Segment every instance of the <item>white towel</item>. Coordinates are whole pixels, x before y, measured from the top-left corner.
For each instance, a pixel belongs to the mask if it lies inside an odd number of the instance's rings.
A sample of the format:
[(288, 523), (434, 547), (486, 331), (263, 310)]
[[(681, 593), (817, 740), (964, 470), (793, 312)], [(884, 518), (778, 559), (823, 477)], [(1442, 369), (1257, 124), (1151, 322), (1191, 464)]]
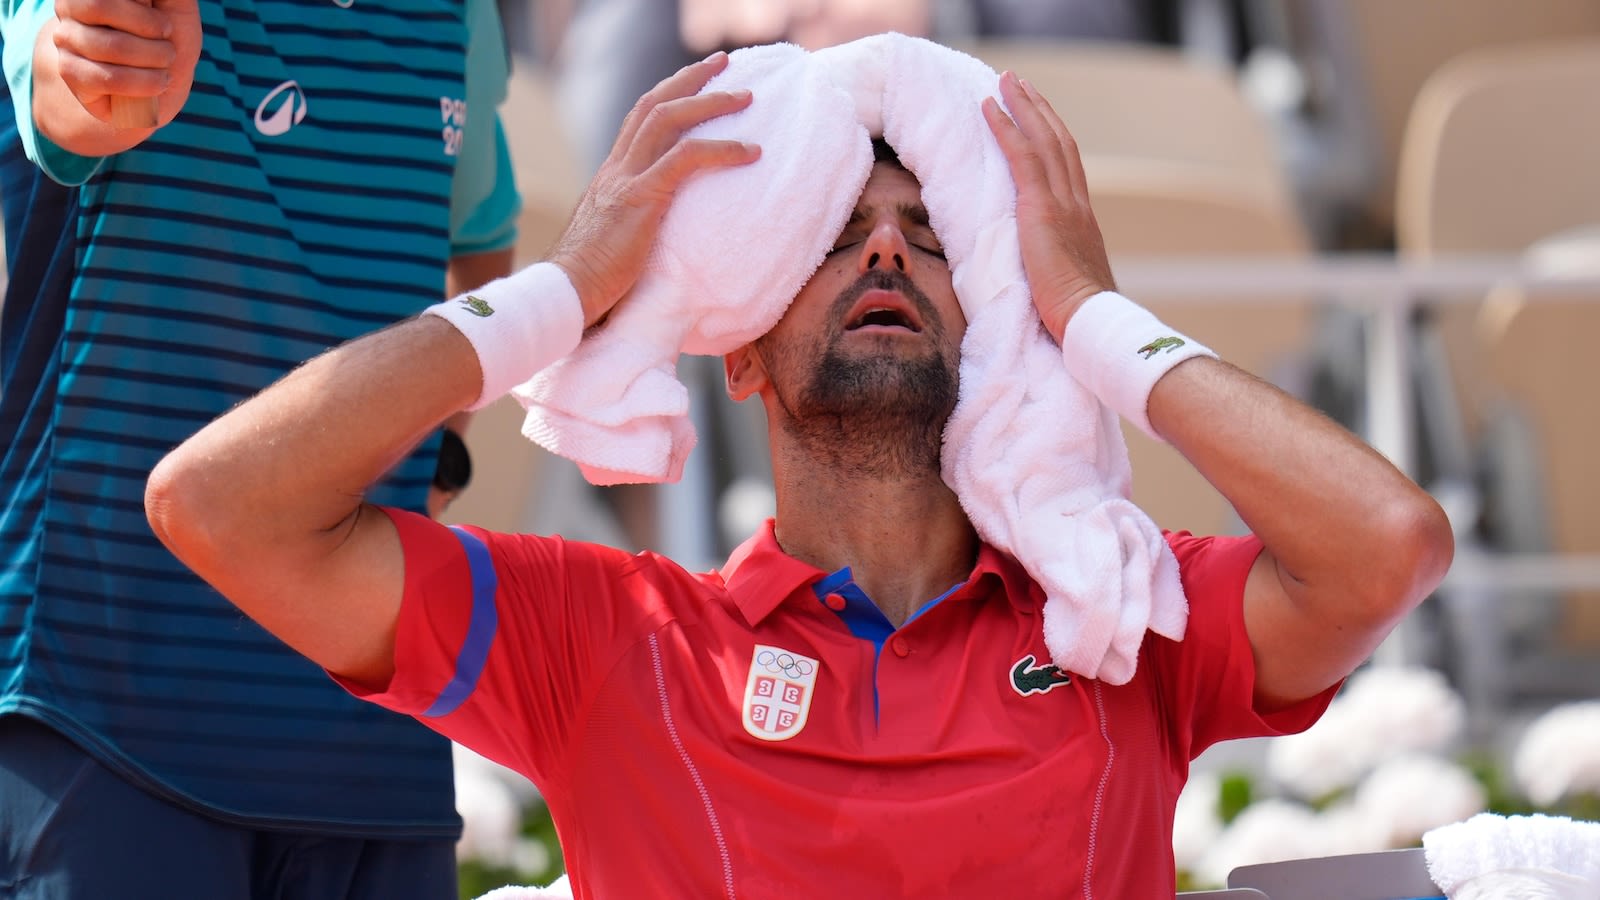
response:
[(1430, 878), (1453, 900), (1594, 900), (1600, 896), (1600, 823), (1543, 815), (1507, 817), (1484, 812), (1465, 821), (1433, 829), (1422, 837)]
[[(718, 356), (769, 331), (826, 255), (830, 242), (842, 229), (871, 169), (871, 149), (866, 130), (847, 112), (849, 100), (799, 46), (777, 44), (737, 51), (707, 90), (753, 87), (761, 98), (747, 110), (699, 125), (694, 135), (710, 139), (764, 140), (762, 158), (747, 167), (703, 172), (682, 187), (667, 212), (645, 268), (629, 296), (614, 309), (606, 326), (579, 346), (576, 351), (512, 392), (529, 411), (523, 433), (554, 453), (574, 460), (593, 484), (676, 481), (697, 438), (688, 417), (688, 391), (675, 375), (679, 352)], [(802, 148), (808, 140), (837, 154), (837, 158), (780, 152), (782, 147)]]
[(927, 40), (885, 33), (812, 53), (785, 43), (738, 50), (706, 90), (750, 88), (756, 98), (748, 109), (698, 126), (698, 136), (747, 140), (762, 145), (762, 159), (750, 166), (704, 173), (684, 185), (666, 216), (646, 270), (605, 327), (514, 394), (529, 410), (523, 433), (553, 452), (574, 459), (593, 483), (676, 480), (696, 437), (687, 416), (688, 391), (674, 376), (678, 353), (723, 354), (766, 333), (821, 263), (871, 172), (870, 137), (884, 137), (919, 181), (933, 228), (942, 242), (969, 329), (962, 344), (958, 402), (943, 435), (943, 473), (984, 541), (1015, 556), (1046, 592), (1043, 632), (1055, 663), (1068, 671), (1118, 684), (1131, 679), (1145, 630), (1181, 640), (1188, 616), (1175, 559), (1156, 525), (1128, 499), (1132, 476), (1117, 417), (1067, 374), (1058, 348), (1038, 320), (1022, 270), (1010, 169), (980, 113), (981, 98), (998, 95), (998, 74), (975, 58)]

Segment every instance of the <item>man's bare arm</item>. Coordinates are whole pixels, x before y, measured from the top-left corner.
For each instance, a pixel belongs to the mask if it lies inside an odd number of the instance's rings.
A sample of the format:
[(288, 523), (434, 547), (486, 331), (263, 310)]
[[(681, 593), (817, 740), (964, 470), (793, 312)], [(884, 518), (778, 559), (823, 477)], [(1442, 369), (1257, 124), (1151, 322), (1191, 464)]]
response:
[[(362, 503), (363, 492), (447, 417), (478, 399), (485, 379), (470, 341), (442, 318), (423, 316), (353, 341), (314, 359), (201, 430), (162, 460), (149, 478), (145, 505), (154, 532), (183, 561), (277, 637), (322, 666), (365, 685), (382, 686), (392, 677), (394, 632), (403, 590), (403, 558), (396, 534), (386, 515)], [(625, 294), (639, 274), (666, 207), (682, 182), (699, 170), (752, 162), (759, 150), (736, 142), (683, 138), (683, 132), (697, 123), (743, 108), (751, 101), (747, 92), (698, 92), (727, 62), (719, 55), (681, 70), (644, 96), (625, 122), (614, 151), (588, 188), (553, 258), (575, 286), (586, 323), (596, 322)], [(538, 303), (551, 298), (527, 297), (516, 302)]]
[[(1247, 579), (1243, 611), (1257, 667), (1256, 700), (1265, 709), (1317, 695), (1353, 670), (1415, 605), (1441, 581), (1453, 554), (1452, 530), (1437, 503), (1381, 456), (1337, 424), (1275, 388), (1223, 362), (1199, 356), (1177, 364), (1155, 384), (1145, 409), (1152, 428), (1185, 456), (1230, 503), (1266, 548)], [(1000, 85), (1012, 118), (990, 103), (984, 112), (1010, 163), (1018, 186), (1018, 216), (1025, 266), (1044, 325), (1059, 342), (1074, 313), (1090, 296), (1115, 288), (1075, 142), (1043, 97), (1008, 73)]]
[(465, 337), (446, 321), (431, 315), (402, 323), (323, 354), (205, 428), (162, 460), (149, 479), (145, 506), (155, 533), (181, 560), (272, 633), (320, 665), (365, 684), (384, 685), (392, 671), (393, 630), (402, 595), (403, 561), (397, 535), (385, 514), (361, 502), (365, 491), (450, 414), (476, 400), (482, 382), (475, 351)]
[(1437, 586), (1452, 559), (1453, 541), (1448, 521), (1437, 503), (1388, 461), (1341, 426), (1274, 387), (1230, 365), (1205, 357), (1182, 362), (1155, 384), (1147, 409), (1153, 427), (1223, 494), (1266, 549), (1246, 581), (1245, 620), (1256, 658), (1258, 703), (1270, 708), (1318, 694), (1360, 665), (1397, 623)]

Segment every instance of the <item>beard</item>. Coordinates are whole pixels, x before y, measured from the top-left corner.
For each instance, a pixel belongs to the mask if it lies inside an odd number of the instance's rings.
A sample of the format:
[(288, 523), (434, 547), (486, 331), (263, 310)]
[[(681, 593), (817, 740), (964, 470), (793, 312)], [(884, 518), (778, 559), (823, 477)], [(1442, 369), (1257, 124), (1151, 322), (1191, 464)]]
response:
[(906, 276), (896, 271), (870, 271), (838, 296), (831, 306), (827, 322), (840, 322), (864, 292), (874, 289), (897, 290), (917, 307), (927, 345), (915, 356), (891, 348), (900, 338), (885, 336), (882, 348), (846, 349), (844, 331), (803, 347), (772, 348), (759, 341), (757, 346), (788, 380), (798, 381), (798, 388), (789, 392), (776, 382), (778, 401), (786, 414), (781, 426), (799, 445), (832, 464), (882, 476), (918, 476), (939, 471), (942, 430), (957, 401), (958, 348), (948, 346), (943, 321), (928, 297)]

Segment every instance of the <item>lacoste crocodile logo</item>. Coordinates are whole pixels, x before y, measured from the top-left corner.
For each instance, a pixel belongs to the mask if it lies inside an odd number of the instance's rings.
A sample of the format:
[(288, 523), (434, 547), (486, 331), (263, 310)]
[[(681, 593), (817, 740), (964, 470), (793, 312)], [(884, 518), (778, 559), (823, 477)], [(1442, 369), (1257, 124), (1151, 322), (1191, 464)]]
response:
[(1027, 696), (1033, 693), (1046, 693), (1059, 686), (1070, 683), (1070, 675), (1053, 664), (1049, 664), (1035, 668), (1036, 658), (1030, 654), (1020, 659), (1011, 670), (1010, 677), (1013, 689), (1021, 696)]
[(1157, 353), (1164, 350), (1170, 352), (1186, 344), (1185, 340), (1175, 336), (1167, 336), (1155, 340), (1139, 348), (1136, 352), (1142, 354), (1145, 359), (1149, 359)]
[(460, 302), (463, 307), (469, 312), (479, 317), (488, 317), (494, 314), (494, 310), (487, 302), (480, 298), (469, 294), (464, 297)]

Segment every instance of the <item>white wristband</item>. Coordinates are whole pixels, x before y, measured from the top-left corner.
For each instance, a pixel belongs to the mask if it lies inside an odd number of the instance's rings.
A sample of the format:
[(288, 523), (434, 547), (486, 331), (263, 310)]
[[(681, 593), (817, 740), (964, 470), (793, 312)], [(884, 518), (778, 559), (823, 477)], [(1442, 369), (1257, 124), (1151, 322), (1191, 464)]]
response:
[(478, 400), (468, 409), (479, 410), (576, 348), (582, 336), (585, 316), (578, 295), (565, 272), (554, 263), (540, 262), (447, 301), (428, 307), (422, 314), (443, 317), (468, 339), (477, 354), (484, 384)]
[(1158, 441), (1163, 439), (1152, 430), (1147, 413), (1148, 396), (1157, 381), (1178, 363), (1197, 356), (1217, 357), (1210, 349), (1168, 327), (1147, 310), (1120, 294), (1106, 290), (1089, 298), (1071, 315), (1061, 342), (1067, 371), (1106, 405)]

